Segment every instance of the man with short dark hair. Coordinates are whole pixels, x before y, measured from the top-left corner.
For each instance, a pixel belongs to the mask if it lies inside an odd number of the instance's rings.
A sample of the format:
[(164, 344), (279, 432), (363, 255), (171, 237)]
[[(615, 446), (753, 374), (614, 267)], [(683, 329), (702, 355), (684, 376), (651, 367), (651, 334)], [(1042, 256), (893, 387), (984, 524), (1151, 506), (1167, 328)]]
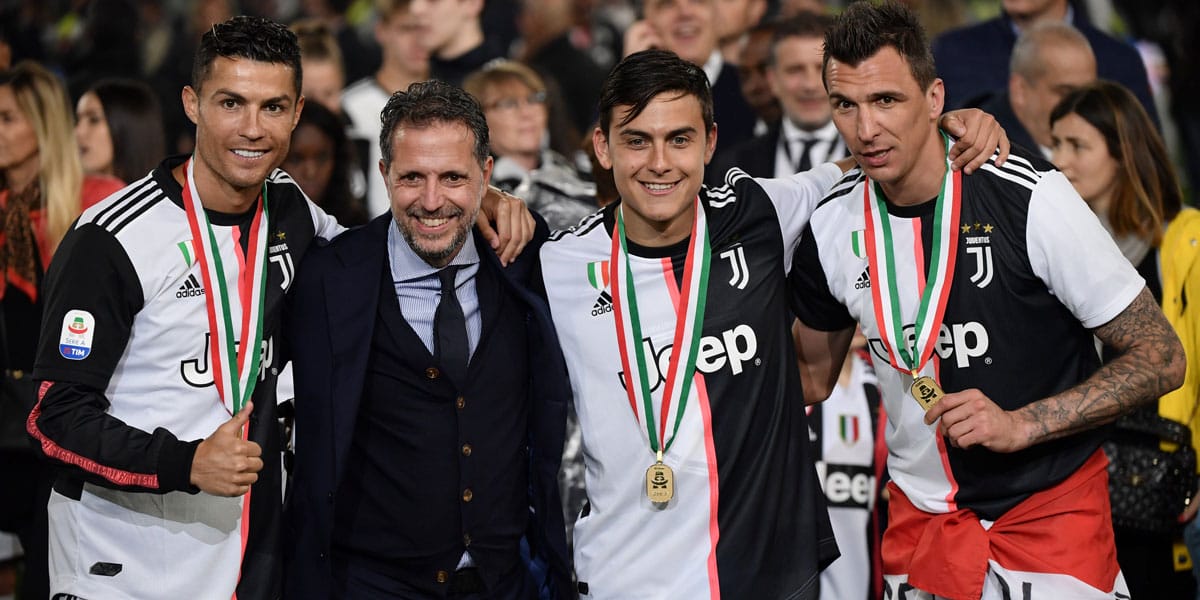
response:
[[(852, 4), (826, 35), (824, 74), (836, 124), (862, 168), (848, 173), (817, 208), (800, 242), (791, 276), (794, 305), (802, 321), (800, 351), (806, 401), (821, 401), (832, 387), (857, 322), (868, 339), (888, 417), (889, 519), (882, 549), (886, 596), (1001, 599), (1019, 592), (1029, 597), (1129, 598), (1115, 558), (1100, 426), (1180, 385), (1184, 370), (1183, 348), (1143, 283), (1067, 180), (1044, 161), (1019, 148), (1002, 167), (989, 162), (968, 176), (950, 169), (948, 141), (935, 125), (943, 103), (943, 87), (916, 15), (896, 2)], [(1101, 367), (1093, 338), (1118, 351), (1119, 357)]]
[(46, 279), (46, 313), (33, 377), (41, 381), (38, 402), (27, 424), (46, 455), (63, 466), (49, 501), (51, 594), (85, 598), (150, 597), (270, 598), (279, 596), (280, 443), (276, 418), (275, 379), (280, 364), (279, 315), (283, 297), (311, 240), (341, 232), (335, 221), (306, 199), (291, 177), (277, 169), (287, 155), (290, 136), (302, 109), (300, 55), (295, 35), (265, 18), (236, 17), (205, 32), (194, 61), (192, 85), (183, 89), (183, 108), (197, 128), (194, 155), (167, 158), (156, 170), (83, 213), (56, 253)]
[[(380, 170), (393, 210), (311, 252), (297, 280), (287, 330), (305, 343), (295, 348), (296, 406), (296, 465), (289, 499), (288, 598), (401, 598), (424, 597), (536, 598), (541, 589), (565, 594), (570, 584), (557, 482), (570, 389), (546, 304), (525, 287), (536, 262), (537, 242), (505, 269), (473, 226), (492, 171), (487, 121), (477, 101), (463, 90), (439, 81), (417, 83), (391, 97), (382, 113)], [(528, 533), (528, 545), (549, 573), (535, 582), (521, 556), (522, 538)], [(549, 233), (539, 221), (540, 240)]]

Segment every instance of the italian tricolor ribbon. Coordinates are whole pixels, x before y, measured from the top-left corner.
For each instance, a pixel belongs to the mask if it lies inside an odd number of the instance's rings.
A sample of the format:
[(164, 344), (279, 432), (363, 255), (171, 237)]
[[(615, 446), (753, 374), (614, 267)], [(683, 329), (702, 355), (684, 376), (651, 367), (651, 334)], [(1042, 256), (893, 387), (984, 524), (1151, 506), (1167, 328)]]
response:
[[(656, 428), (648, 369), (655, 359), (645, 353), (633, 273), (629, 261), (622, 206), (616, 210), (616, 225), (612, 241), (610, 270), (618, 346), (625, 377), (625, 386), (631, 407), (636, 417), (642, 404), (651, 449), (661, 458), (673, 441), (681, 423), (693, 379), (703, 324), (711, 251), (704, 209), (698, 197), (695, 201), (693, 225), (684, 267), (683, 281), (675, 310), (676, 318), (672, 352), (665, 377), (659, 421)], [(678, 406), (670, 439), (666, 439), (668, 414), (673, 404)]]
[[(951, 140), (943, 135), (947, 152), (946, 171), (934, 210), (932, 246), (927, 278), (913, 322), (915, 331), (911, 341), (905, 338), (897, 281), (892, 230), (885, 198), (877, 182), (867, 179), (864, 194), (865, 235), (869, 268), (875, 280), (871, 288), (876, 321), (892, 367), (917, 376), (930, 357), (936, 344), (952, 282), (957, 253), (962, 185), (961, 172), (951, 170), (948, 155)], [(918, 264), (915, 268), (920, 269), (925, 265)]]
[[(205, 298), (210, 334), (210, 351), (214, 381), (223, 404), (231, 414), (237, 414), (251, 397), (258, 379), (263, 335), (263, 318), (267, 271), (267, 199), (265, 182), (251, 223), (247, 250), (249, 256), (242, 257), (240, 244), (234, 239), (234, 245), (238, 255), (238, 288), (232, 297), (226, 282), (225, 271), (217, 240), (195, 188), (192, 163), (189, 159), (186, 168), (187, 180), (183, 190), (183, 202), (206, 292)], [(236, 301), (241, 308), (240, 345), (237, 340), (231, 304)]]

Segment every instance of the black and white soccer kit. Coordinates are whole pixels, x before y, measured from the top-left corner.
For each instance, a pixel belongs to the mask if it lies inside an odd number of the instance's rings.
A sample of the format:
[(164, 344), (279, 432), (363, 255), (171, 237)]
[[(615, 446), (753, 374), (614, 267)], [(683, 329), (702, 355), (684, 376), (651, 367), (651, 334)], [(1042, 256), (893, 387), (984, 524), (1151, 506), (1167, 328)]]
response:
[[(635, 416), (625, 391), (610, 286), (595, 273), (608, 271), (617, 203), (548, 240), (540, 252), (545, 286), (570, 374), (582, 435), (588, 505), (575, 525), (574, 550), (576, 572), (584, 598), (814, 598), (819, 570), (836, 552), (813, 464), (786, 303), (785, 273), (799, 234), (817, 201), (841, 173), (833, 164), (784, 179), (757, 181), (734, 169), (725, 186), (700, 190), (712, 248), (702, 336), (689, 398), (677, 436), (663, 460), (675, 473), (675, 494), (665, 508), (657, 508), (646, 496), (645, 473), (656, 457), (650, 449), (643, 411)], [(659, 414), (676, 321), (675, 304), (687, 243), (664, 248), (629, 247), (629, 258), (637, 293), (643, 345), (654, 366), (648, 368), (655, 415)], [(671, 406), (667, 421), (674, 423), (678, 406)]]
[[(46, 311), (34, 375), (42, 384), (29, 427), (47, 455), (72, 467), (59, 476), (49, 503), (51, 591), (91, 599), (126, 598), (264, 598), (277, 596), (280, 573), (279, 522), (281, 481), (277, 456), (280, 446), (275, 414), (275, 376), (280, 365), (279, 312), (301, 257), (314, 237), (331, 237), (342, 231), (334, 219), (310, 203), (287, 173), (276, 169), (267, 180), (267, 269), (260, 374), (247, 438), (261, 445), (265, 466), (248, 497), (223, 498), (200, 492), (189, 483), (192, 457), (199, 442), (231, 417), (213, 384), (206, 295), (195, 243), (184, 212), (181, 189), (170, 171), (187, 157), (173, 157), (145, 177), (84, 212), (60, 246), (46, 278)], [(228, 289), (237, 290), (239, 259), (254, 211), (244, 215), (208, 214), (223, 262)], [(234, 322), (240, 322), (242, 307), (235, 293), (230, 299)]]
[[(1016, 409), (1074, 386), (1098, 369), (1099, 361), (1091, 331), (1119, 315), (1145, 286), (1067, 180), (1047, 162), (1016, 151), (1001, 168), (990, 161), (972, 175), (964, 176), (956, 264), (944, 316), (932, 357), (921, 373), (935, 377), (947, 393), (976, 387), (1005, 410)], [(867, 337), (890, 424), (888, 438), (890, 476), (917, 508), (933, 514), (971, 508), (982, 519), (993, 520), (1033, 493), (1065, 479), (1096, 451), (1103, 433), (1095, 429), (1008, 454), (949, 447), (934, 425), (924, 424), (924, 410), (908, 393), (913, 378), (890, 365), (873, 305), (871, 286), (877, 285), (860, 244), (864, 230), (864, 175), (855, 169), (844, 177), (815, 211), (799, 247), (791, 275), (796, 310), (804, 322), (818, 330), (837, 331), (859, 323)], [(896, 260), (896, 280), (905, 337), (912, 337), (914, 317), (932, 248), (934, 201), (910, 207), (887, 206)]]

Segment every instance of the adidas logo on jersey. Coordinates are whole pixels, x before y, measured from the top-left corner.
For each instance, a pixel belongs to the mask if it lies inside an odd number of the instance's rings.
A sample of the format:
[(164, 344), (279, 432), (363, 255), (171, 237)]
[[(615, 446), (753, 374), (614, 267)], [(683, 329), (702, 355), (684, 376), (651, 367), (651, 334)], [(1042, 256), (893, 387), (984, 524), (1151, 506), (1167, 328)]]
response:
[(867, 289), (871, 287), (869, 266), (860, 274), (853, 287), (857, 290)]
[(614, 307), (611, 295), (607, 290), (603, 290), (597, 299), (591, 311), (591, 315), (595, 317), (612, 312)]
[(190, 274), (184, 282), (178, 289), (175, 296), (180, 299), (203, 296), (206, 292), (194, 274)]

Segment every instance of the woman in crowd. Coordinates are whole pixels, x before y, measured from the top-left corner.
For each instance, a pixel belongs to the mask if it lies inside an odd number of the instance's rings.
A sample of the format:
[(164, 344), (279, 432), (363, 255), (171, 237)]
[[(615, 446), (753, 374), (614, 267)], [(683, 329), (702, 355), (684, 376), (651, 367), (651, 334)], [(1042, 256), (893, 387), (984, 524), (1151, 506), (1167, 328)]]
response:
[(125, 79), (106, 79), (96, 83), (82, 95), (77, 103), (75, 133), (84, 172), (88, 174), (109, 175), (128, 183), (147, 175), (166, 153), (165, 136), (159, 103), (152, 89), (147, 85), (138, 81)]
[(0, 284), (0, 356), (4, 376), (0, 386), (0, 481), (29, 483), (18, 485), (0, 485), (0, 529), (18, 533), (27, 561), (23, 598), (47, 597), (46, 551), (46, 504), (51, 480), (23, 429), (36, 394), (28, 375), (33, 365), (42, 311), (39, 286), (54, 250), (80, 211), (119, 189), (123, 183), (112, 177), (84, 176), (72, 128), (73, 118), (63, 86), (53, 75), (34, 62), (22, 61), (0, 75), (0, 271), (4, 274)]
[(292, 134), (290, 150), (283, 167), (296, 181), (311, 200), (337, 219), (340, 224), (349, 227), (366, 224), (368, 217), (363, 200), (352, 193), (351, 179), (357, 166), (353, 147), (346, 135), (341, 119), (319, 103), (313, 102), (306, 105)]
[[(1121, 85), (1106, 81), (1098, 81), (1067, 94), (1051, 113), (1053, 160), (1100, 219), (1126, 257), (1141, 273), (1184, 344), (1189, 364), (1184, 386), (1145, 409), (1191, 427), (1194, 447), (1200, 439), (1200, 424), (1196, 412), (1200, 382), (1200, 316), (1195, 305), (1200, 296), (1200, 211), (1183, 208), (1181, 192), (1162, 139), (1136, 97)], [(1176, 536), (1140, 530), (1114, 523), (1119, 562), (1133, 598), (1179, 598), (1191, 596), (1192, 577), (1176, 577), (1173, 549)], [(1179, 517), (1181, 522), (1193, 519), (1198, 501), (1192, 500), (1192, 508)]]
[(552, 229), (564, 229), (578, 223), (581, 218), (597, 210), (594, 184), (581, 178), (574, 166), (564, 156), (546, 148), (549, 115), (545, 83), (532, 69), (514, 61), (498, 61), (487, 65), (467, 78), (462, 86), (481, 103), (488, 124), (491, 150), (496, 159), (491, 180), (496, 186), (524, 199), (531, 209), (540, 213)]

